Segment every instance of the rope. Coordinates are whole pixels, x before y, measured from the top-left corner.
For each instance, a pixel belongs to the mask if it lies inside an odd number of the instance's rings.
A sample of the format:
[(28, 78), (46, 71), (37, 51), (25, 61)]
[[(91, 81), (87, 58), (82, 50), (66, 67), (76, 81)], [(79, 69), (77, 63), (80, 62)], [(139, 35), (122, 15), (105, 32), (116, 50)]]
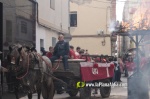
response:
[[(51, 65), (52, 64), (49, 64), (46, 60), (45, 61), (41, 55), (37, 54), (46, 64), (47, 65), (53, 70), (51, 71), (54, 71), (58, 69), (60, 62), (61, 59), (58, 60), (58, 62), (54, 67), (53, 69)], [(28, 58), (28, 61), (27, 70), (25, 74), (24, 75), (20, 77), (16, 77), (16, 79), (21, 79), (25, 77), (28, 73), (29, 67), (29, 54), (27, 60)]]
[(54, 71), (58, 69), (60, 65), (59, 66), (60, 62), (61, 59), (59, 59), (57, 63), (52, 70)]
[(43, 58), (40, 54), (37, 53), (37, 54), (46, 64), (47, 65), (53, 70), (51, 71), (54, 71), (58, 69), (60, 62), (61, 59), (59, 59), (56, 65), (52, 68), (51, 64), (50, 64), (45, 60)]
[(51, 74), (44, 72), (46, 75), (50, 76), (54, 79), (61, 82), (66, 86), (67, 86), (67, 83), (62, 80), (55, 77)]
[(47, 65), (52, 69), (51, 63), (50, 65), (46, 60), (43, 59), (43, 58), (40, 54), (37, 53), (37, 54), (46, 64)]
[(23, 76), (19, 77), (16, 76), (16, 79), (20, 79), (19, 80), (23, 78), (28, 74), (29, 66), (29, 54), (28, 56), (27, 60), (28, 58), (27, 70), (25, 74)]

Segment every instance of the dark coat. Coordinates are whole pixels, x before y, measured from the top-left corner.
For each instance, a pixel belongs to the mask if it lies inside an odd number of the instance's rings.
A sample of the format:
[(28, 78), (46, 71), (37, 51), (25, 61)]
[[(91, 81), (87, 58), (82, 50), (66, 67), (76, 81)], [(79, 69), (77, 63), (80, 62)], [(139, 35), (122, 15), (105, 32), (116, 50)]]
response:
[(69, 53), (69, 43), (64, 41), (58, 41), (55, 47), (54, 46), (54, 51), (53, 55), (56, 56), (62, 56), (70, 54)]

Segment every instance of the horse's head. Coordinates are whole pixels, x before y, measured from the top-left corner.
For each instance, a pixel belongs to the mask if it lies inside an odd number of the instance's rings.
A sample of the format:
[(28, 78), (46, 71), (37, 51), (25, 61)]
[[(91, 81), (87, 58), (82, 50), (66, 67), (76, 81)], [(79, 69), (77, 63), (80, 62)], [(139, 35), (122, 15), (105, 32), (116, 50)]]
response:
[(9, 46), (9, 53), (8, 57), (9, 55), (9, 60), (12, 66), (13, 65), (17, 66), (21, 66), (26, 67), (24, 66), (28, 64), (27, 58), (28, 60), (29, 58), (28, 59), (29, 55), (28, 57), (29, 54), (29, 49), (27, 47), (20, 45), (11, 45), (13, 46)]
[(10, 47), (9, 45), (9, 55), (10, 63), (13, 65), (19, 65), (19, 61), (21, 61), (20, 58), (20, 51), (22, 50), (22, 46), (15, 45), (11, 45)]

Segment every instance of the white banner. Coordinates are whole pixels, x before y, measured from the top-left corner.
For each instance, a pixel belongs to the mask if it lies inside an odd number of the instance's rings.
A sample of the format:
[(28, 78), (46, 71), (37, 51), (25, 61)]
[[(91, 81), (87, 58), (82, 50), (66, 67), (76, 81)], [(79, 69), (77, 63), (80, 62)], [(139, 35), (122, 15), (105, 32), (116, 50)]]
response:
[[(93, 67), (93, 65), (94, 63), (90, 62), (80, 62), (80, 66), (83, 67)], [(97, 64), (98, 64), (98, 67), (110, 67), (111, 64), (114, 64), (112, 63), (95, 63)]]

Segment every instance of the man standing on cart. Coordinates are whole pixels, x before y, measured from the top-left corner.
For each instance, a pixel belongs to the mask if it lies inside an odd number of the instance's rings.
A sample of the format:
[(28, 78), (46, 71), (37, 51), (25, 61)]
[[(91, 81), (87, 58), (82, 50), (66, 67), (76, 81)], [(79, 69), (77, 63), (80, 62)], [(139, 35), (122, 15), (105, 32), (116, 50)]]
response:
[(50, 59), (52, 63), (56, 60), (58, 59), (62, 59), (64, 67), (64, 70), (67, 71), (69, 70), (68, 62), (69, 48), (69, 43), (64, 41), (64, 37), (61, 33), (58, 38), (58, 40), (59, 40), (54, 48), (54, 52), (52, 57)]

